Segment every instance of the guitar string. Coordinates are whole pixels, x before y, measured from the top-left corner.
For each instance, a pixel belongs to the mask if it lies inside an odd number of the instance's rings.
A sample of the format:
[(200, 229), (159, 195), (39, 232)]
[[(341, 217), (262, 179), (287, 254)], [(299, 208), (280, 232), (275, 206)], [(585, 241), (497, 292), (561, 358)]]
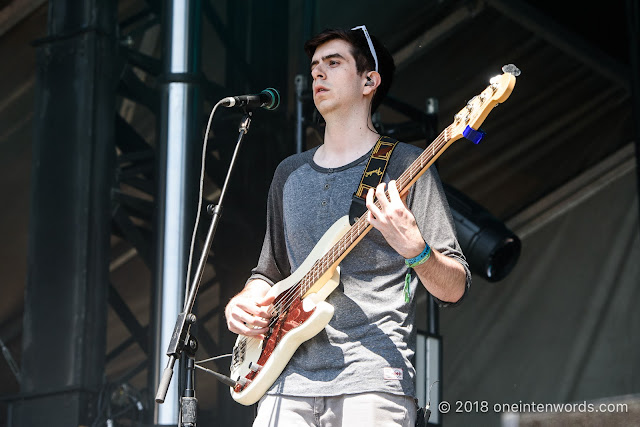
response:
[[(363, 214), (328, 252), (316, 261), (307, 273), (295, 284), (283, 292), (284, 297), (270, 310), (273, 315), (268, 324), (269, 328), (273, 327), (285, 309), (290, 308), (297, 298), (301, 298), (327, 270), (353, 243), (369, 225)], [(440, 155), (443, 147), (451, 141), (452, 127), (456, 125), (455, 121), (443, 130), (438, 136), (396, 180), (399, 191), (403, 190), (409, 182), (426, 171), (425, 167), (436, 155)], [(248, 345), (252, 348), (262, 345), (262, 340), (245, 336), (243, 344), (247, 350), (246, 341), (251, 338), (253, 342)], [(479, 107), (484, 107), (485, 101), (481, 101)], [(489, 91), (491, 86), (481, 93)], [(380, 207), (378, 200), (375, 206)], [(389, 195), (387, 190), (384, 195)]]

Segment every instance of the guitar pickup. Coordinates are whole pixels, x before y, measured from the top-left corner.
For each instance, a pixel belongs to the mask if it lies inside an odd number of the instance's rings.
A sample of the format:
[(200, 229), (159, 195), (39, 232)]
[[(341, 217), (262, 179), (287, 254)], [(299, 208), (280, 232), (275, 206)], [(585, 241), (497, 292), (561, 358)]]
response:
[(243, 387), (253, 382), (245, 377), (240, 377), (239, 379), (238, 377), (237, 383), (241, 385)]
[(251, 362), (249, 365), (249, 369), (252, 371), (257, 373), (258, 371), (262, 369), (263, 366), (256, 363)]

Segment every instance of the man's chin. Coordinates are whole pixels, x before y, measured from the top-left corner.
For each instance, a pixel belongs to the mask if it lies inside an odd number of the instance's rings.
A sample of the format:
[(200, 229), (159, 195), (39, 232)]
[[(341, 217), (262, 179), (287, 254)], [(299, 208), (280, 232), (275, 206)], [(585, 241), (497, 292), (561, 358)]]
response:
[(314, 103), (319, 113), (324, 117), (325, 119), (327, 114), (329, 114), (336, 109), (334, 103), (329, 100), (324, 99), (320, 99), (318, 100), (314, 100)]

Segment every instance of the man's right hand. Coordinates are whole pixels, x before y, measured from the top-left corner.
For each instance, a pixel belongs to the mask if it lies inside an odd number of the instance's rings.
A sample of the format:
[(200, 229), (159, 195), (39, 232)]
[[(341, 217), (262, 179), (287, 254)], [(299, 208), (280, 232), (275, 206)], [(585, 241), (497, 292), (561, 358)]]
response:
[(270, 310), (275, 296), (269, 292), (272, 288), (268, 283), (263, 280), (257, 279), (248, 283), (242, 291), (230, 300), (225, 309), (225, 315), (228, 329), (234, 333), (252, 337), (264, 338), (264, 335), (269, 329), (268, 325), (271, 318)]

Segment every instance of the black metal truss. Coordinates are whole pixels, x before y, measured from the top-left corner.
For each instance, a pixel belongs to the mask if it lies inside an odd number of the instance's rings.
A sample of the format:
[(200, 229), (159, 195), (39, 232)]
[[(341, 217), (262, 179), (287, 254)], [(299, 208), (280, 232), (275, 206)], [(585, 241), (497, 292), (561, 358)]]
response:
[[(155, 143), (150, 135), (143, 135), (126, 119), (116, 112), (114, 121), (116, 146), (118, 151), (112, 191), (112, 234), (126, 242), (141, 258), (149, 271), (153, 271), (154, 260), (152, 251), (153, 221), (157, 183)], [(138, 106), (144, 106), (149, 120), (156, 120), (159, 115), (160, 95), (158, 84), (165, 76), (161, 75), (162, 59), (136, 50), (137, 39), (161, 22), (159, 2), (148, 1), (148, 7), (119, 23), (121, 36), (120, 53), (122, 64), (117, 94)], [(109, 304), (130, 335), (107, 354), (107, 368), (116, 358), (136, 345), (148, 356), (150, 349), (150, 325), (141, 325), (125, 298), (118, 292), (114, 282), (109, 285)], [(227, 89), (209, 80), (201, 73), (198, 81), (205, 99), (211, 103), (220, 98)], [(224, 36), (226, 32), (212, 5), (205, 0), (203, 7), (205, 15), (216, 29), (226, 45), (233, 42)], [(207, 353), (218, 354), (220, 346), (205, 327), (198, 327), (198, 340)], [(220, 171), (220, 161), (208, 151), (207, 156), (207, 176), (216, 184), (221, 183), (225, 176)], [(113, 381), (127, 381), (150, 366), (148, 357), (144, 361), (128, 370)], [(201, 318), (202, 325), (220, 312), (220, 307), (213, 307), (204, 312)], [(251, 69), (238, 54), (231, 54), (239, 63), (239, 69)], [(202, 284), (203, 291), (215, 285), (217, 279), (213, 278)], [(142, 71), (148, 78), (144, 80), (136, 70)], [(154, 303), (150, 295), (149, 308)], [(204, 201), (204, 207), (211, 201)]]

